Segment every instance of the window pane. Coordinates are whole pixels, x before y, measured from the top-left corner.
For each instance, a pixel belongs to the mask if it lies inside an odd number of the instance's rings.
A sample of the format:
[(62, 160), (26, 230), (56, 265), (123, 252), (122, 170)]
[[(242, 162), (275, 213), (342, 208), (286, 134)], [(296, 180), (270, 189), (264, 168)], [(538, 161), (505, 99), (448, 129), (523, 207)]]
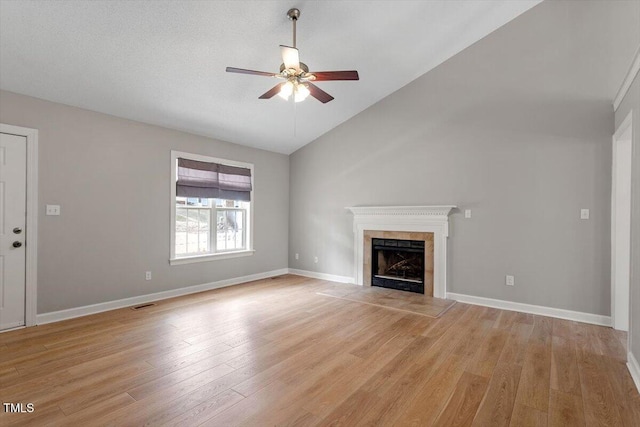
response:
[(242, 211), (236, 211), (236, 221), (238, 230), (241, 230), (245, 227), (243, 227), (244, 223), (244, 212)]
[(187, 209), (183, 209), (180, 208), (176, 209), (176, 231), (185, 232), (186, 232), (187, 228)]
[(226, 234), (227, 226), (225, 212), (218, 210), (217, 213), (217, 247), (218, 251), (227, 249), (226, 242)]
[(187, 233), (187, 253), (198, 253), (198, 211), (195, 209), (188, 209), (188, 222), (187, 226), (188, 230)]
[(235, 240), (237, 232), (237, 225), (235, 211), (227, 211), (225, 212), (228, 225), (227, 236), (227, 249), (237, 249)]
[(206, 253), (210, 251), (209, 242), (210, 216), (210, 211), (207, 209), (199, 209), (199, 253)]
[(243, 236), (244, 232), (242, 230), (238, 230), (236, 233), (235, 238), (235, 248), (237, 249), (241, 249), (244, 247), (243, 244)]
[(181, 255), (186, 254), (187, 250), (187, 246), (186, 242), (187, 236), (187, 209), (178, 208), (176, 210), (176, 214), (175, 247), (176, 255)]
[(176, 255), (180, 255), (185, 254), (187, 253), (186, 236), (186, 232), (176, 232), (175, 240), (176, 246)]

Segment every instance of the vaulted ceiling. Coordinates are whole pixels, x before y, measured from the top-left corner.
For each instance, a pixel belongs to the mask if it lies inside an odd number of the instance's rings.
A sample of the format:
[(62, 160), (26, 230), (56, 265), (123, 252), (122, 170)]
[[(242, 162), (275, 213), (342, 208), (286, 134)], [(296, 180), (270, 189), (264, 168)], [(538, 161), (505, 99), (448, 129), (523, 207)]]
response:
[[(287, 154), (303, 146), (433, 68), (532, 7), (540, 1), (279, 1), (107, 1), (0, 1), (0, 89), (240, 144)], [(359, 70), (359, 82), (322, 82), (316, 84), (334, 96), (334, 101), (324, 105), (312, 98), (297, 104), (280, 99), (258, 100), (259, 96), (278, 82), (271, 78), (225, 73), (226, 66), (277, 72), (281, 63), (279, 44), (291, 45), (292, 27), (285, 14), (291, 6), (301, 9), (297, 42), (301, 60), (313, 70)]]

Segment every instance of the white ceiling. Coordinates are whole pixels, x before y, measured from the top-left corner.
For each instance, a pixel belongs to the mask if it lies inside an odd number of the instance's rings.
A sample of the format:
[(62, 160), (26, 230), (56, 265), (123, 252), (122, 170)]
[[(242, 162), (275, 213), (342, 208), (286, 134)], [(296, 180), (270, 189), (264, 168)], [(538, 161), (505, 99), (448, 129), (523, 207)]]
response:
[[(308, 143), (436, 66), (535, 5), (540, 0), (522, 1), (223, 1), (2, 1), (0, 5), (0, 88), (6, 90), (240, 144), (288, 154)], [(279, 44), (291, 44), (292, 30), (285, 13), (291, 6), (301, 9), (297, 43), (302, 61), (315, 71), (358, 69), (360, 76), (359, 82), (318, 82), (319, 86), (334, 96), (335, 100), (324, 105), (312, 98), (295, 105), (276, 97), (270, 100), (258, 100), (259, 96), (278, 82), (274, 78), (225, 73), (226, 65), (276, 73), (281, 62)]]

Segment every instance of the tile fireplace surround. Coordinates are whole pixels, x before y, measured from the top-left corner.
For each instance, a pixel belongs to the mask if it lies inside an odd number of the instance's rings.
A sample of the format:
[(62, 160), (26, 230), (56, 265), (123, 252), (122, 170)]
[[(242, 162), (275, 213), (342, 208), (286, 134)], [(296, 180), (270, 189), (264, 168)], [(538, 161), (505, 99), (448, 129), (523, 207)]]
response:
[[(433, 297), (446, 299), (447, 246), (449, 213), (457, 206), (449, 205), (437, 206), (375, 206), (347, 207), (353, 214), (355, 283), (364, 286), (371, 286), (371, 267), (370, 262), (372, 237), (383, 237), (403, 239), (413, 234), (414, 240), (424, 240), (427, 245), (433, 244), (433, 273), (425, 271), (425, 294), (430, 296), (429, 286), (432, 282)], [(431, 267), (431, 263), (427, 256), (425, 260), (425, 270)]]

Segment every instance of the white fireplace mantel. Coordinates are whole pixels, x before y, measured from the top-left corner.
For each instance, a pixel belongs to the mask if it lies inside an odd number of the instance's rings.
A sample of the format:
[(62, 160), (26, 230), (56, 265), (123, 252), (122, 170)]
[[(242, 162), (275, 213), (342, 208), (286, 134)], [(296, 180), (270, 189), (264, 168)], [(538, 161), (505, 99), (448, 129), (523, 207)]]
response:
[(434, 283), (433, 296), (437, 298), (446, 298), (447, 246), (449, 215), (452, 209), (457, 207), (453, 205), (440, 205), (436, 206), (368, 206), (346, 207), (354, 214), (354, 248), (355, 256), (354, 262), (356, 283), (363, 286), (364, 246), (364, 234), (366, 230), (380, 231), (425, 232), (434, 233)]

